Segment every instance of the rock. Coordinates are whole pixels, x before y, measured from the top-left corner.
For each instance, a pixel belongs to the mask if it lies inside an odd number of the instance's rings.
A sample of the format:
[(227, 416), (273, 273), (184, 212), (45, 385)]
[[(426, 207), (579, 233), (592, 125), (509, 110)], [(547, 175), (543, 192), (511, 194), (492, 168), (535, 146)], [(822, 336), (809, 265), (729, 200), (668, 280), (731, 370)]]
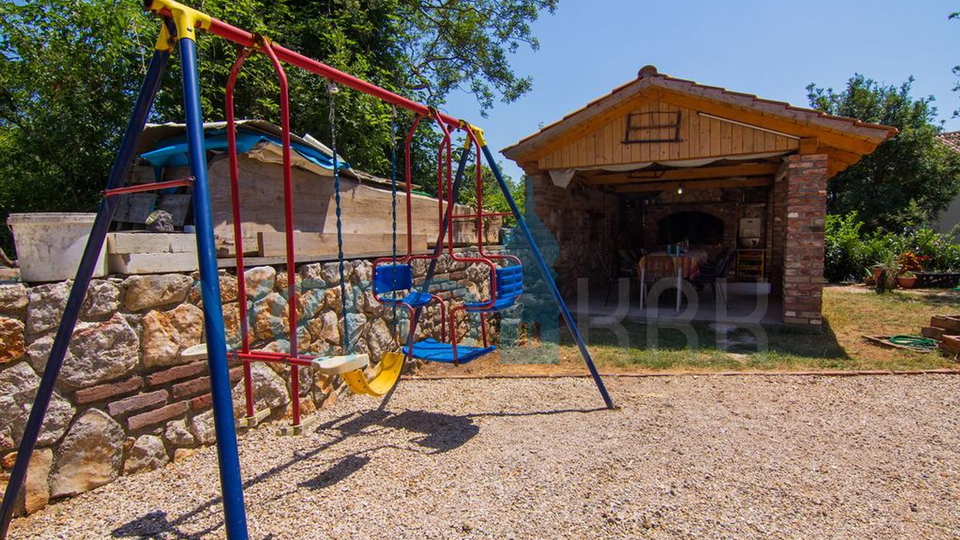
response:
[[(115, 314), (111, 319), (98, 323), (79, 323), (73, 333), (60, 376), (61, 381), (74, 388), (82, 388), (121, 377), (131, 372), (135, 367), (139, 358), (139, 340), (135, 332), (120, 314)], [(31, 365), (40, 373), (44, 371), (53, 343), (53, 335), (48, 335), (33, 342), (26, 350)]]
[(287, 300), (279, 293), (274, 292), (253, 304), (250, 311), (250, 315), (252, 319), (252, 332), (255, 339), (260, 340), (271, 340), (285, 336), (289, 333), (289, 323), (287, 315)]
[(125, 437), (122, 427), (105, 413), (97, 409), (90, 409), (74, 422), (60, 447), (60, 454), (51, 484), (52, 497), (74, 495), (104, 485), (116, 479), (120, 472), (122, 459), (122, 449)]
[(188, 449), (180, 448), (175, 450), (174, 455), (174, 462), (179, 463), (188, 458), (196, 454), (199, 451), (196, 449)]
[[(23, 487), (13, 508), (13, 512), (15, 516), (32, 513), (44, 507), (48, 504), (50, 496), (49, 485), (49, 475), (53, 458), (53, 451), (48, 448), (42, 448), (34, 451), (31, 457)], [(0, 494), (5, 492), (9, 478), (7, 473), (0, 473)], [(11, 454), (15, 460), (16, 453)]]
[(156, 275), (131, 276), (124, 281), (125, 294), (124, 305), (129, 311), (138, 311), (181, 302), (185, 299), (193, 283), (192, 277), (179, 274)]
[(329, 286), (323, 278), (323, 263), (304, 264), (299, 271), (299, 277), (301, 290), (321, 289), (325, 289)]
[[(320, 274), (322, 279), (327, 283), (333, 285), (339, 285), (339, 262), (329, 262), (327, 263), (323, 263)], [(347, 268), (345, 266), (345, 275), (349, 275)]]
[(323, 308), (325, 304), (326, 296), (326, 291), (322, 289), (313, 289), (304, 291), (297, 296), (298, 321), (305, 322), (314, 319)]
[(213, 411), (211, 410), (194, 416), (190, 421), (190, 430), (195, 437), (197, 443), (204, 445), (213, 444), (216, 440), (215, 424)]
[(73, 281), (69, 281), (37, 286), (30, 289), (28, 293), (27, 330), (29, 334), (37, 334), (55, 328), (59, 325)]
[(25, 327), (24, 323), (16, 319), (10, 318), (0, 317), (0, 365), (12, 362), (22, 357), (26, 351), (24, 339), (24, 333)]
[(115, 284), (106, 280), (93, 280), (88, 289), (82, 309), (82, 316), (86, 318), (101, 318), (110, 316), (120, 308), (120, 288)]
[(187, 427), (185, 420), (175, 420), (168, 423), (164, 431), (163, 436), (167, 442), (176, 447), (191, 447), (196, 444), (196, 440), (194, 436)]
[(21, 284), (8, 284), (4, 285), (0, 285), (0, 313), (6, 316), (24, 319), (27, 313), (28, 299), (28, 292), (26, 287)]
[(326, 289), (325, 294), (325, 305), (327, 309), (332, 310), (338, 313), (342, 311), (341, 293), (340, 288), (337, 286)]
[(242, 343), (242, 338), (240, 322), (240, 308), (238, 303), (223, 304), (223, 311), (225, 335), (226, 342), (229, 349), (235, 349), (240, 347)]
[[(0, 439), (9, 439), (13, 445), (18, 445), (23, 434), (27, 419), (34, 400), (40, 379), (27, 363), (22, 362), (0, 372)], [(57, 442), (66, 430), (75, 412), (73, 406), (58, 393), (54, 392), (44, 420), (38, 441), (40, 445), (51, 445)]]
[[(258, 363), (251, 366), (251, 377), (254, 389), (254, 403), (257, 411), (285, 406), (290, 400), (285, 381), (272, 370), (262, 364)], [(238, 417), (245, 415), (244, 406), (245, 401), (243, 383), (241, 380), (233, 389), (234, 414)]]
[(36, 450), (32, 453), (23, 490), (24, 496), (24, 508), (27, 515), (47, 506), (50, 498), (50, 489), (49, 476), (53, 462), (53, 451), (49, 448), (42, 448)]
[(158, 436), (152, 435), (144, 435), (136, 439), (124, 464), (124, 474), (132, 474), (137, 472), (153, 470), (161, 467), (170, 461), (162, 440)]
[[(218, 273), (221, 303), (224, 303), (236, 301), (238, 297), (238, 281), (236, 277), (230, 274), (222, 270)], [(194, 282), (189, 291), (187, 297), (188, 302), (198, 306), (202, 306), (202, 302), (200, 282), (198, 277), (192, 277)]]
[(333, 311), (327, 310), (322, 313), (319, 318), (314, 319), (308, 323), (308, 327), (314, 340), (322, 340), (331, 345), (337, 345), (340, 341), (340, 333), (337, 313)]
[(354, 262), (354, 269), (352, 277), (352, 282), (357, 283), (370, 282), (372, 279), (372, 272), (373, 264), (369, 261), (363, 260)]
[(248, 300), (254, 300), (265, 297), (273, 291), (277, 273), (275, 269), (271, 267), (265, 266), (246, 270), (244, 274), (245, 284), (246, 288), (245, 293)]
[(199, 307), (189, 304), (182, 304), (171, 310), (167, 311), (150, 311), (142, 318), (143, 336), (142, 342), (143, 360), (143, 365), (148, 368), (163, 367), (187, 363), (192, 360), (188, 358), (181, 358), (180, 352), (199, 343), (203, 333), (203, 312)]
[(371, 353), (371, 362), (378, 361), (381, 357), (383, 353), (393, 349), (393, 336), (391, 327), (383, 319), (378, 319), (371, 324), (366, 336), (366, 340)]
[(347, 334), (350, 342), (349, 344), (351, 347), (355, 347), (359, 338), (363, 335), (367, 321), (367, 319), (365, 315), (361, 313), (348, 313), (346, 316), (346, 322), (348, 330)]
[[(274, 288), (277, 292), (280, 292), (286, 295), (287, 291), (288, 284), (287, 272), (281, 271), (277, 272), (275, 281)], [(298, 273), (296, 276), (296, 283), (298, 293), (301, 289), (300, 283), (301, 277)]]

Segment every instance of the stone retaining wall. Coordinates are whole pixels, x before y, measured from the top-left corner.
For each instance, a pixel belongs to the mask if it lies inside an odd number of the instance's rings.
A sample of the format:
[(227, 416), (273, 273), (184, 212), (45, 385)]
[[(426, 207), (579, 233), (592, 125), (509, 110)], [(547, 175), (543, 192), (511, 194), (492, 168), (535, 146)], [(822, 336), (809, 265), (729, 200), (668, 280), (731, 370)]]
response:
[[(182, 351), (203, 341), (203, 318), (197, 275), (165, 274), (94, 280), (89, 289), (30, 467), (19, 511), (32, 512), (44, 507), (52, 499), (78, 494), (113, 481), (120, 475), (154, 469), (215, 441), (206, 362), (183, 357)], [(71, 285), (69, 281), (28, 287), (20, 284), (0, 285), (0, 490), (4, 489)], [(341, 353), (344, 324), (349, 324), (351, 348), (376, 360), (394, 344), (393, 310), (376, 302), (371, 291), (372, 261), (357, 260), (346, 262), (348, 320), (342, 314), (337, 262), (306, 264), (298, 268), (299, 350), (316, 354)], [(287, 289), (287, 272), (265, 265), (245, 271), (249, 329), (255, 349), (288, 351)], [(289, 369), (271, 364), (252, 365), (257, 410), (269, 409), (272, 420), (290, 415)], [(480, 265), (457, 266), (445, 255), (438, 264), (438, 279), (450, 281), (441, 295), (472, 299), (488, 293), (488, 269)], [(302, 368), (300, 378), (302, 412), (306, 414), (335, 403), (341, 381)], [(241, 342), (237, 276), (221, 271), (220, 283), (228, 346), (237, 348)], [(234, 410), (238, 417), (243, 415), (242, 367), (232, 363)], [(419, 334), (440, 337), (438, 310), (426, 309)], [(425, 275), (426, 261), (418, 261), (413, 267), (418, 278)], [(406, 317), (398, 317), (399, 330), (405, 335)], [(469, 325), (462, 323), (458, 333), (465, 334)]]

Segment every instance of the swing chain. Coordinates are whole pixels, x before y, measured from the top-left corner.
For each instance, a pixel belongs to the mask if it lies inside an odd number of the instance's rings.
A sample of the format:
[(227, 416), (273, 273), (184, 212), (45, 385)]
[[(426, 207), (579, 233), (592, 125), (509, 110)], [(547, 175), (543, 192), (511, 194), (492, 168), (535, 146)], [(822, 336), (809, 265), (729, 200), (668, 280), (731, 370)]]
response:
[(349, 335), (350, 327), (346, 306), (347, 306), (343, 241), (342, 210), (338, 156), (336, 140), (336, 110), (335, 97), (339, 90), (335, 82), (328, 80), (329, 106), (329, 119), (331, 135), (331, 145), (336, 211), (336, 218), (338, 253), (340, 297), (344, 315), (343, 348), (344, 354), (348, 354), (350, 343)]

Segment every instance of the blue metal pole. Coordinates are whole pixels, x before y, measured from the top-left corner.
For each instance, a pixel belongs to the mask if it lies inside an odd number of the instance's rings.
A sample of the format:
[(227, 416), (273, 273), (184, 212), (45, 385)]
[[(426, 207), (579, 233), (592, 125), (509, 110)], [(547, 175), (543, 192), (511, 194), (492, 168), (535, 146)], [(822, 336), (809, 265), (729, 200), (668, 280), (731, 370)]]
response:
[(571, 333), (607, 407), (613, 409), (614, 405), (575, 322), (552, 276), (550, 269), (541, 254), (525, 220), (510, 192), (509, 187), (506, 183), (491, 151), (485, 143), (482, 148), (485, 158), (495, 177), (509, 205), (517, 220), (518, 225), (530, 246), (535, 259), (556, 301), (562, 315)]
[(208, 181), (197, 65), (196, 44), (190, 37), (181, 37), (179, 43), (188, 152), (191, 174), (194, 178), (193, 197), (193, 212), (196, 234), (205, 330), (219, 464), (227, 538), (231, 540), (244, 540), (248, 538), (241, 476), (231, 394), (225, 334)]
[[(116, 197), (103, 197), (78, 267), (74, 282), (29, 416), (27, 421), (14, 466), (0, 506), (0, 540), (6, 538), (14, 506), (25, 479), (30, 458), (34, 450), (57, 379), (91, 279), (113, 217), (118, 201)], [(108, 179), (107, 190), (122, 186), (127, 176), (145, 124), (161, 82), (169, 56), (169, 51), (156, 50), (151, 60), (122, 139)]]

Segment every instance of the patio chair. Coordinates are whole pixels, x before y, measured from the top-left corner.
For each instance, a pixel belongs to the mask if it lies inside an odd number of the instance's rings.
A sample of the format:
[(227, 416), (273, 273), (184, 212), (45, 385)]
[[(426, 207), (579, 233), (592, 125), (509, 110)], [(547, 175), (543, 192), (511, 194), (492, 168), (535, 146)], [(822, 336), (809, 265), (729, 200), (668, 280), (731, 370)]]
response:
[(720, 280), (725, 280), (736, 255), (736, 251), (728, 250), (717, 266), (712, 267), (707, 265), (702, 266), (700, 272), (694, 280), (698, 288), (706, 285), (710, 285), (717, 300), (726, 304), (726, 294), (724, 288), (718, 287), (717, 282)]

